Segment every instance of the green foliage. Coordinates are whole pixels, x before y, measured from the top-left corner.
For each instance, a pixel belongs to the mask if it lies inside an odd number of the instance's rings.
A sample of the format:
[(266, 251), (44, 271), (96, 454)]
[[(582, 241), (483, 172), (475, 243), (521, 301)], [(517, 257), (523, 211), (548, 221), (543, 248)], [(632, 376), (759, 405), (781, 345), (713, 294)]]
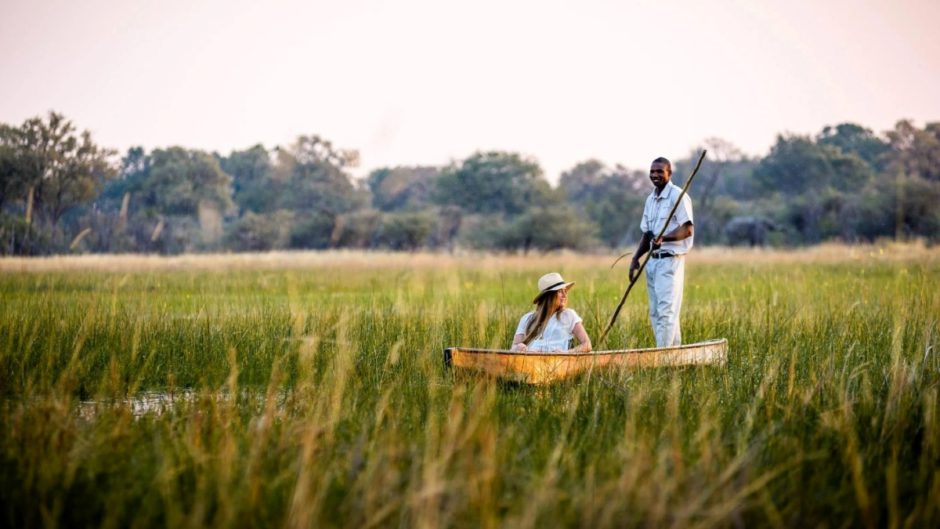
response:
[(609, 246), (616, 247), (639, 239), (639, 225), (646, 197), (651, 189), (646, 173), (639, 171), (629, 171), (621, 167), (610, 170), (595, 159), (577, 165), (573, 169), (562, 174), (560, 182), (560, 189), (577, 210), (581, 211), (596, 227), (600, 240)]
[[(694, 205), (696, 243), (708, 244), (719, 242), (723, 243), (727, 242), (727, 226), (734, 219), (742, 216), (744, 212), (743, 203), (726, 196), (719, 196), (706, 205)], [(770, 222), (769, 218), (761, 217)]]
[(825, 238), (839, 235), (840, 224), (846, 220), (842, 217), (844, 201), (844, 195), (831, 189), (824, 192), (802, 194), (789, 197), (783, 202), (780, 195), (774, 195), (783, 205), (785, 223), (793, 228), (799, 240), (804, 240), (814, 243), (818, 242)]
[(362, 235), (346, 229), (348, 221), (353, 219), (366, 202), (365, 194), (355, 188), (345, 169), (358, 162), (356, 152), (336, 149), (328, 142), (317, 136), (301, 136), (287, 149), (276, 148), (273, 161), (266, 148), (258, 145), (244, 151), (235, 151), (226, 157), (220, 157), (220, 166), (233, 175), (235, 201), (244, 216), (234, 221), (236, 227), (230, 231), (227, 241), (238, 249), (309, 248), (320, 249), (357, 241)]
[(509, 229), (509, 224), (504, 216), (498, 215), (477, 215), (463, 216), (457, 237), (459, 244), (475, 249), (492, 249), (496, 250), (517, 249), (515, 245), (516, 241), (511, 241), (508, 247), (503, 242)]
[(140, 192), (150, 177), (152, 159), (142, 146), (130, 147), (120, 161), (117, 177), (109, 181), (96, 201), (97, 208), (112, 212), (118, 212), (122, 205), (123, 197), (128, 193), (136, 193), (139, 201)]
[(778, 191), (789, 196), (820, 192), (828, 188), (853, 191), (865, 186), (874, 176), (872, 169), (860, 158), (853, 153), (846, 154), (839, 149), (828, 145), (816, 143), (808, 137), (796, 136), (779, 136), (769, 155), (763, 159), (755, 169), (754, 176), (763, 186), (766, 191)]
[(223, 230), (223, 216), (233, 209), (231, 177), (221, 169), (218, 159), (205, 152), (175, 147), (155, 150), (148, 154), (142, 147), (133, 147), (123, 156), (118, 177), (109, 183), (96, 203), (96, 211), (104, 212), (107, 217), (98, 217), (96, 212), (91, 212), (85, 217), (96, 221), (95, 247), (115, 251), (135, 251), (171, 253), (217, 249)]
[(219, 162), (223, 171), (232, 176), (233, 199), (240, 211), (250, 211), (256, 213), (266, 213), (274, 211), (278, 206), (278, 199), (285, 190), (282, 182), (274, 178), (274, 168), (267, 150), (262, 145), (257, 145), (242, 151), (233, 151), (228, 157), (219, 157)]
[(431, 195), (441, 170), (436, 167), (397, 167), (377, 169), (371, 172), (367, 179), (367, 184), (372, 195), (372, 203), (375, 208), (384, 211), (400, 211), (405, 210), (412, 211), (424, 209), (431, 205)]
[(602, 197), (608, 189), (604, 189), (603, 182), (609, 176), (607, 168), (598, 160), (593, 159), (576, 164), (572, 169), (562, 173), (559, 185), (560, 189), (570, 201), (576, 204), (581, 204), (595, 201)]
[(336, 231), (338, 217), (325, 212), (316, 212), (296, 219), (290, 231), (290, 247), (298, 249), (324, 249), (334, 246), (335, 240), (334, 235)]
[(0, 207), (10, 200), (23, 200), (25, 205), (30, 189), (33, 197), (32, 211), (37, 221), (45, 222), (54, 232), (63, 215), (71, 209), (89, 202), (97, 197), (106, 181), (113, 177), (116, 173), (109, 160), (114, 153), (95, 144), (87, 130), (77, 135), (74, 125), (60, 114), (51, 111), (45, 121), (39, 117), (28, 119), (20, 127), (0, 126), (0, 177), (3, 181), (0, 191)]
[(873, 240), (879, 237), (896, 237), (902, 239), (917, 237), (922, 237), (932, 241), (940, 241), (940, 210), (937, 206), (940, 202), (940, 182), (929, 181), (918, 176), (899, 175), (895, 178), (881, 180), (866, 190), (859, 199), (859, 208), (858, 223), (860, 236), (867, 240)]
[(345, 168), (354, 164), (357, 158), (355, 153), (334, 149), (330, 143), (316, 136), (300, 136), (290, 149), (278, 149), (276, 174), (278, 178), (284, 181), (287, 192), (281, 194), (279, 201), (282, 209), (313, 212), (318, 215), (333, 216), (363, 207), (367, 198), (355, 189)]
[(17, 255), (43, 255), (54, 247), (48, 231), (37, 229), (34, 224), (26, 222), (22, 217), (0, 212), (0, 255), (6, 256)]
[(336, 246), (347, 248), (359, 248), (364, 249), (373, 247), (377, 236), (381, 229), (383, 217), (381, 212), (371, 209), (364, 209), (337, 216), (337, 224), (334, 230)]
[[(115, 168), (110, 161), (111, 151), (99, 147), (61, 115), (51, 112), (47, 119), (33, 118), (18, 126), (0, 124), (0, 214), (29, 223), (29, 237), (17, 238), (16, 220), (6, 221), (6, 251), (26, 253), (85, 252), (173, 252), (295, 248), (454, 248), (461, 244), (484, 250), (517, 251), (630, 246), (640, 237), (638, 226), (645, 198), (652, 189), (646, 168), (635, 170), (587, 159), (562, 174), (557, 189), (548, 184), (537, 162), (513, 152), (477, 152), (446, 167), (391, 167), (374, 170), (363, 180), (355, 180), (349, 172), (358, 162), (358, 152), (338, 148), (319, 136), (300, 136), (287, 148), (257, 145), (222, 156), (176, 146), (147, 152), (142, 146), (129, 149)], [(940, 184), (940, 123), (927, 123), (922, 129), (903, 119), (883, 135), (851, 122), (825, 127), (815, 136), (781, 135), (764, 158), (750, 158), (726, 140), (708, 137), (701, 146), (709, 150), (691, 194), (695, 215), (697, 243), (811, 244), (828, 240), (869, 241), (882, 237), (939, 239), (934, 203)], [(701, 150), (696, 148), (687, 158), (673, 160), (673, 182), (682, 186)]]
[(202, 231), (197, 218), (191, 215), (161, 215), (156, 218), (154, 229), (150, 234), (149, 244), (153, 251), (163, 254), (176, 254), (201, 251), (200, 244), (202, 237)]
[(896, 124), (895, 129), (886, 133), (890, 144), (890, 150), (887, 155), (889, 174), (899, 172), (906, 175), (917, 176), (933, 182), (940, 182), (940, 122), (927, 123), (924, 129), (920, 130), (909, 121), (903, 120)]
[(12, 202), (20, 201), (25, 204), (29, 186), (28, 178), (29, 170), (25, 163), (24, 157), (18, 144), (19, 130), (4, 124), (0, 124), (0, 209)]
[(843, 154), (854, 154), (864, 161), (873, 169), (880, 170), (884, 167), (886, 155), (889, 149), (888, 143), (877, 137), (871, 130), (853, 123), (842, 123), (834, 127), (826, 126), (817, 137), (817, 144), (837, 147)]
[(435, 230), (430, 241), (432, 247), (439, 248), (447, 248), (452, 251), (458, 237), (463, 221), (463, 211), (459, 206), (451, 205), (436, 208), (437, 217)]
[(258, 214), (250, 211), (240, 218), (229, 225), (226, 235), (226, 247), (239, 251), (264, 251), (287, 248), (290, 238), (290, 228), (293, 223), (293, 212), (279, 210), (269, 214)]
[(514, 247), (521, 248), (525, 253), (531, 249), (543, 251), (550, 251), (564, 248), (579, 249), (585, 249), (591, 247), (594, 241), (593, 234), (593, 227), (581, 218), (572, 207), (564, 205), (533, 207), (513, 221), (508, 232), (508, 239), (515, 242)]
[(541, 169), (536, 162), (525, 159), (516, 153), (494, 152), (479, 152), (458, 163), (445, 169), (438, 180), (435, 195), (436, 201), (440, 204), (456, 205), (471, 213), (515, 215), (521, 213), (531, 206), (540, 204), (551, 191), (550, 187), (543, 177)]
[(142, 207), (151, 208), (163, 215), (172, 215), (193, 216), (197, 215), (200, 203), (205, 202), (213, 205), (223, 212), (232, 206), (231, 176), (222, 170), (217, 159), (211, 155), (202, 151), (190, 150), (179, 147), (171, 147), (166, 149), (156, 149), (150, 155), (150, 160), (146, 167), (147, 174), (145, 179), (139, 179), (140, 187), (132, 190), (138, 193)]
[(436, 219), (436, 215), (431, 211), (388, 213), (383, 216), (381, 227), (378, 233), (378, 244), (394, 250), (402, 250), (413, 251), (426, 245), (433, 232)]
[(521, 251), (526, 255), (531, 249), (545, 252), (563, 248), (586, 249), (595, 245), (594, 226), (584, 221), (571, 206), (563, 205), (532, 207), (524, 213), (512, 218), (495, 215), (482, 215), (468, 218), (462, 227), (462, 240), (471, 247), (485, 249), (495, 249), (503, 251)]
[[(729, 142), (716, 138), (710, 138), (699, 148), (692, 151), (689, 158), (678, 160), (674, 165), (674, 183), (681, 186), (697, 161), (702, 149), (708, 149), (708, 155), (703, 162), (694, 185), (690, 191), (695, 219), (695, 244), (745, 244), (762, 245), (766, 243), (781, 242), (785, 215), (778, 210), (780, 205), (766, 198), (781, 199), (781, 195), (770, 195), (753, 176), (758, 160), (748, 158)], [(768, 234), (768, 224), (773, 226), (772, 234)]]
[(878, 159), (883, 155), (883, 147), (866, 130), (850, 124), (844, 124), (834, 128), (825, 128), (816, 142), (807, 137), (795, 136), (780, 136), (771, 151), (755, 168), (754, 176), (768, 194), (784, 204), (785, 211), (777, 221), (791, 228), (796, 238), (792, 243), (813, 243), (832, 238), (851, 241), (859, 237), (859, 217), (861, 213), (858, 197), (877, 179), (874, 169), (862, 156)]

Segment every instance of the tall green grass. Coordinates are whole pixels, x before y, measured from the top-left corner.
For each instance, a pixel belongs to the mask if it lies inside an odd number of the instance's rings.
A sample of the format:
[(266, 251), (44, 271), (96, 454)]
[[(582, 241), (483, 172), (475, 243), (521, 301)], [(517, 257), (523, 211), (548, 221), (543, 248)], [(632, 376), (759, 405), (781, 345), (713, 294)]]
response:
[[(441, 364), (441, 350), (448, 345), (506, 347), (541, 273), (554, 270), (577, 282), (570, 299), (595, 338), (621, 295), (625, 271), (611, 272), (598, 259), (567, 256), (519, 259), (398, 258), (356, 265), (354, 256), (305, 266), (127, 270), (74, 269), (0, 273), (0, 524), (10, 527), (60, 526), (143, 527), (533, 527), (732, 526), (923, 527), (940, 525), (940, 361), (938, 357), (940, 264), (931, 256), (903, 261), (873, 258), (815, 260), (733, 253), (688, 263), (682, 322), (685, 342), (728, 337), (731, 354), (727, 366), (604, 372), (547, 387), (514, 386), (448, 373)], [(608, 344), (611, 348), (652, 345), (642, 284), (629, 301)], [(160, 391), (159, 405), (141, 408), (141, 400)]]

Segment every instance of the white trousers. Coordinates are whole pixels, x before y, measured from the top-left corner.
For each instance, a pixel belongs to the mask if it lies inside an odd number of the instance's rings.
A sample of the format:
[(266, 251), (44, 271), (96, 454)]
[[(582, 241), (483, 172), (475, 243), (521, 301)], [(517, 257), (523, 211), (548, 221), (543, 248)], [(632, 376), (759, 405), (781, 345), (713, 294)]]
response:
[(675, 346), (681, 344), (681, 333), (679, 320), (683, 294), (684, 272), (684, 255), (669, 258), (649, 259), (646, 268), (650, 318), (656, 341), (657, 347)]

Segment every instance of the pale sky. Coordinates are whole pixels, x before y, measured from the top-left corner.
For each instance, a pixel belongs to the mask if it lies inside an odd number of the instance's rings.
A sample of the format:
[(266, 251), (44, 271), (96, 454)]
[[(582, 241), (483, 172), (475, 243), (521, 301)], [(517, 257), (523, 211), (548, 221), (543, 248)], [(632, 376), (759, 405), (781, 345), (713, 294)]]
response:
[(940, 119), (940, 0), (703, 1), (403, 0), (288, 1), (0, 0), (0, 122), (16, 124), (52, 109), (63, 113), (99, 143), (122, 151), (135, 144), (151, 148), (179, 145), (226, 153), (256, 144), (287, 145), (299, 134), (318, 134), (342, 148), (357, 149), (362, 156), (358, 176), (382, 166), (449, 163), (479, 150), (512, 150), (537, 159), (553, 183), (561, 172), (590, 157), (643, 170), (654, 156), (683, 157), (708, 137), (722, 137), (753, 156), (766, 154), (779, 132), (815, 134), (825, 125), (851, 120), (880, 132), (904, 117), (921, 124)]

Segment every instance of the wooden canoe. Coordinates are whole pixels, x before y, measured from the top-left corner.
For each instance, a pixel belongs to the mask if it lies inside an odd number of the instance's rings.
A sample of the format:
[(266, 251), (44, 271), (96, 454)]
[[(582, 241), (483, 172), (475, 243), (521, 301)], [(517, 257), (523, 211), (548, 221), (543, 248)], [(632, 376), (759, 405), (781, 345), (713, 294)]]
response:
[(470, 372), (484, 374), (509, 381), (531, 384), (543, 384), (562, 380), (597, 368), (618, 367), (659, 367), (722, 364), (726, 361), (728, 345), (726, 338), (672, 347), (597, 351), (586, 353), (558, 353), (526, 352), (452, 347), (444, 350), (444, 363), (446, 367), (459, 372)]

